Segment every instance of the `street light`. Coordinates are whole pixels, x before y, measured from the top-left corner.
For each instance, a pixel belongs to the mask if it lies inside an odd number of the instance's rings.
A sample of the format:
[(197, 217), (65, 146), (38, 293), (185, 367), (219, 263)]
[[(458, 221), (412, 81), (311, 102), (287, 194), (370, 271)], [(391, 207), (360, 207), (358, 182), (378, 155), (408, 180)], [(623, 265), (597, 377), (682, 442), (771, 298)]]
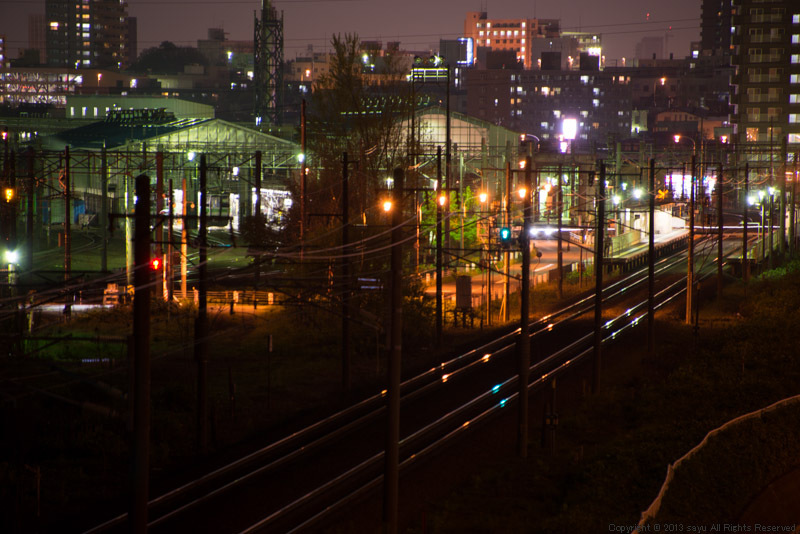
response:
[(661, 87), (665, 86), (665, 84), (667, 79), (666, 77), (662, 77), (654, 81), (653, 94), (653, 102), (654, 108), (656, 105), (656, 90), (659, 83), (660, 82)]
[(16, 285), (17, 285), (15, 268), (19, 261), (19, 254), (17, 250), (6, 250), (5, 255), (5, 260), (8, 266), (8, 283), (10, 290), (10, 296), (12, 297), (16, 296)]

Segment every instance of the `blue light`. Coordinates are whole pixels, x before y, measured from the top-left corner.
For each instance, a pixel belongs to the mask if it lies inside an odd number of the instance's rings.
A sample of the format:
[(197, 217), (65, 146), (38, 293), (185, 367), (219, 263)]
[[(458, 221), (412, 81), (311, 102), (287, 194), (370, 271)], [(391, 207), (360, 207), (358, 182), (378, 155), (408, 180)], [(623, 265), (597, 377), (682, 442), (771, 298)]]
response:
[(494, 395), (495, 394), (500, 391), (501, 386), (498, 384), (493, 387), (491, 391)]

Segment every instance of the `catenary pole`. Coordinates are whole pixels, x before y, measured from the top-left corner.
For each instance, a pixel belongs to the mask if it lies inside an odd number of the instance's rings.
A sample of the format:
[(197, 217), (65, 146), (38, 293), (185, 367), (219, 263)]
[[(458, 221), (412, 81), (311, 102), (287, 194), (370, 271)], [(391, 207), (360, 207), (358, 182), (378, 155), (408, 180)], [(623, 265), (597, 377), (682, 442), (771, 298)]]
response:
[(391, 259), (391, 301), (390, 320), (391, 336), (388, 369), (387, 402), (388, 423), (387, 427), (385, 453), (383, 517), (383, 531), (387, 534), (396, 534), (398, 527), (399, 473), (400, 409), (400, 393), (402, 338), (402, 237), (404, 170), (397, 168), (394, 172), (394, 180), (391, 234), (392, 238)]
[(594, 334), (592, 377), (592, 392), (597, 393), (600, 387), (601, 377), (602, 339), (602, 303), (603, 269), (605, 222), (605, 193), (606, 177), (605, 164), (601, 162), (599, 181), (596, 185), (596, 202), (597, 224), (595, 240), (595, 279)]
[(528, 438), (528, 385), (530, 370), (530, 336), (529, 332), (530, 298), (530, 234), (532, 214), (532, 186), (531, 173), (532, 157), (527, 155), (524, 175), (526, 191), (523, 206), (523, 225), (519, 239), (522, 254), (520, 304), (520, 332), (517, 345), (518, 355), (518, 397), (519, 401), (518, 418), (518, 455), (522, 458), (527, 458)]
[(142, 174), (136, 178), (136, 188), (137, 200), (134, 213), (135, 230), (134, 247), (135, 266), (134, 273), (134, 284), (135, 288), (133, 308), (134, 378), (134, 392), (132, 479), (132, 487), (129, 513), (131, 532), (138, 534), (147, 532), (147, 508), (149, 484), (150, 396), (150, 323), (151, 275), (149, 267), (150, 255), (150, 181), (147, 175)]

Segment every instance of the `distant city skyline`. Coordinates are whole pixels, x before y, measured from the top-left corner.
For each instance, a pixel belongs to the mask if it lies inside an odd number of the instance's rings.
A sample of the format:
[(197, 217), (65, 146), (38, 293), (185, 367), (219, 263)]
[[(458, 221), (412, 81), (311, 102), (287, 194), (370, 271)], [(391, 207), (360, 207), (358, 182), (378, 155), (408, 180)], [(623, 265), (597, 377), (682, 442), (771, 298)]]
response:
[[(465, 15), (468, 11), (487, 11), (489, 19), (512, 18), (560, 18), (562, 30), (596, 32), (602, 35), (607, 65), (623, 57), (632, 58), (638, 41), (645, 37), (667, 37), (663, 55), (681, 58), (689, 54), (691, 42), (700, 40), (700, 0), (677, 0), (668, 3), (652, 0), (633, 2), (629, 0), (566, 0), (548, 3), (526, 0), (497, 0), (491, 3), (485, 1), (441, 0), (434, 2), (419, 0), (284, 0), (273, 3), (284, 16), (284, 59), (291, 60), (311, 46), (316, 50), (328, 50), (332, 34), (357, 33), (361, 40), (400, 41), (402, 49), (420, 51), (438, 48), (438, 39), (453, 39), (462, 35)], [(230, 40), (252, 40), (254, 11), (260, 11), (261, 0), (162, 0), (128, 0), (128, 14), (138, 19), (138, 52), (167, 40), (185, 46), (196, 46), (197, 39), (206, 39), (208, 28), (223, 28)], [(29, 14), (44, 13), (44, 0), (0, 0), (0, 35), (6, 35), (8, 57), (14, 58), (28, 45), (27, 20)]]

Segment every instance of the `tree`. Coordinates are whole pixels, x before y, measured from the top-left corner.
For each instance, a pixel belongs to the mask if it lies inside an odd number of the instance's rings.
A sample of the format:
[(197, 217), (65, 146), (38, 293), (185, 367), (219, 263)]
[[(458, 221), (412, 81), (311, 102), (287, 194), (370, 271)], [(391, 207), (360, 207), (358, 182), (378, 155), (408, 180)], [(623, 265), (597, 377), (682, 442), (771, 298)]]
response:
[(190, 47), (178, 47), (173, 43), (168, 41), (164, 41), (157, 47), (152, 47), (147, 49), (142, 52), (134, 64), (128, 69), (134, 72), (148, 72), (158, 74), (169, 74), (182, 73), (187, 65), (197, 64), (207, 66), (207, 61), (205, 57), (198, 49)]
[[(315, 86), (307, 124), (310, 165), (315, 173), (308, 181), (307, 212), (336, 213), (340, 211), (341, 171), (341, 155), (347, 151), (351, 162), (350, 205), (354, 216), (360, 213), (369, 221), (379, 215), (377, 211), (379, 189), (386, 189), (386, 181), (396, 166), (405, 166), (407, 161), (406, 148), (401, 135), (402, 128), (401, 119), (406, 118), (410, 111), (410, 91), (399, 68), (394, 54), (388, 53), (383, 56), (383, 73), (375, 74), (365, 68), (364, 53), (357, 35), (348, 33), (344, 37), (337, 35), (332, 38), (334, 53), (329, 72), (321, 77)], [(323, 219), (306, 221), (311, 225), (311, 229), (325, 223)]]

